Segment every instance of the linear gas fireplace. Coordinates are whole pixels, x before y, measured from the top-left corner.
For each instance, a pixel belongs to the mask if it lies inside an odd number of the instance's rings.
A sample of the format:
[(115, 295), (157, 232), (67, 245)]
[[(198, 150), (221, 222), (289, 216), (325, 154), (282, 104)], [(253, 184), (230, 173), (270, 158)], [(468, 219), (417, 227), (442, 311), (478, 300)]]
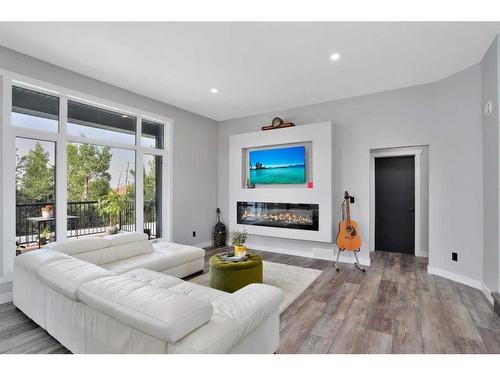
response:
[(285, 228), (315, 231), (319, 230), (319, 204), (303, 204), (281, 203), (257, 202), (237, 202), (237, 224)]

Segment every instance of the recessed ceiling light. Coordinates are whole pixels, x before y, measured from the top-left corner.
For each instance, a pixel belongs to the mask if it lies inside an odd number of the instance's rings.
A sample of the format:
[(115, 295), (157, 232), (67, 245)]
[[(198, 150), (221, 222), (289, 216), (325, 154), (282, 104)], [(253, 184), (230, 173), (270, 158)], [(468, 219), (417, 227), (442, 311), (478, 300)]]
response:
[(211, 88), (210, 91), (212, 94), (217, 94), (218, 93), (218, 89), (216, 88)]
[(340, 54), (338, 53), (334, 53), (330, 55), (330, 58), (332, 61), (336, 61), (340, 59)]

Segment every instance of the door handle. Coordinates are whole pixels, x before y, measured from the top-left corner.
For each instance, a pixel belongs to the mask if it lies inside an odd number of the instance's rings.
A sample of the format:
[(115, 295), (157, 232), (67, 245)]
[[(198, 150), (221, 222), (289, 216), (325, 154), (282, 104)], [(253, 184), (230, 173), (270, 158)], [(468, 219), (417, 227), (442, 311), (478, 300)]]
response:
[(409, 210), (410, 212), (414, 212), (414, 208), (412, 206)]

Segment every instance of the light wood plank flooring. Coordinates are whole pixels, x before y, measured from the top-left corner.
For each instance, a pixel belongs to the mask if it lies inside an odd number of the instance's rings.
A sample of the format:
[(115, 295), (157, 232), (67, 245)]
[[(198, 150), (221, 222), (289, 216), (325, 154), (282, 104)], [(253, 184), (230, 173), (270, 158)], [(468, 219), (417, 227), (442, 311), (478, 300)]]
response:
[[(427, 274), (427, 259), (393, 253), (377, 252), (372, 255), (372, 264), (364, 274), (349, 264), (340, 264), (340, 272), (336, 273), (328, 261), (264, 252), (255, 251), (268, 261), (319, 269), (325, 271), (281, 315), (281, 340), (278, 353), (500, 353), (500, 320), (481, 291), (443, 278)], [(0, 305), (0, 353), (65, 353), (68, 351), (12, 305), (12, 303)], [(217, 250), (207, 249), (206, 262)]]

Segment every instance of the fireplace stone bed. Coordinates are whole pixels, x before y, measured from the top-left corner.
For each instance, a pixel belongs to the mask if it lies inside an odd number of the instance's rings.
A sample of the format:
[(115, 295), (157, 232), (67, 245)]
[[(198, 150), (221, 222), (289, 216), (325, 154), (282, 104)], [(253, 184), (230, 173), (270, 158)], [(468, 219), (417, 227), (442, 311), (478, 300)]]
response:
[(251, 225), (273, 227), (294, 229), (314, 231), (319, 231), (319, 204), (289, 203), (253, 202), (237, 202), (237, 223), (244, 225)]

